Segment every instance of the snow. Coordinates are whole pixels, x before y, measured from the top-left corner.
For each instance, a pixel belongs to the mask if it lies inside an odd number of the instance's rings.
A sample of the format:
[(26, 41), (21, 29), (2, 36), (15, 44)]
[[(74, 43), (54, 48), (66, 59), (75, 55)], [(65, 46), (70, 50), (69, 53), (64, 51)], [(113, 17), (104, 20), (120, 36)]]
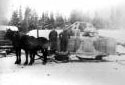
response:
[[(48, 62), (47, 65), (41, 65), (42, 61), (40, 60), (35, 61), (35, 62), (36, 63), (31, 66), (23, 66), (24, 60), (24, 55), (22, 55), (23, 60), (22, 61), (22, 65), (15, 65), (14, 63), (15, 59), (15, 55), (11, 55), (14, 57), (10, 57), (2, 58), (0, 60), (1, 65), (0, 66), (1, 70), (0, 71), (0, 84), (3, 85), (42, 85), (84, 85), (120, 85), (124, 85), (125, 81), (124, 83), (125, 73), (124, 75), (125, 69), (124, 62), (119, 63), (114, 60), (109, 62), (78, 62), (60, 63)], [(124, 59), (122, 55), (122, 59), (125, 60), (125, 57)], [(114, 56), (109, 56), (112, 57)]]
[(5, 30), (10, 29), (14, 31), (18, 31), (18, 28), (15, 26), (8, 26), (0, 25), (0, 30), (7, 31)]
[(116, 41), (121, 43), (125, 43), (125, 29), (120, 29), (110, 30), (112, 29), (107, 30), (103, 29), (105, 30), (98, 30), (99, 34), (99, 35), (107, 37), (110, 37), (116, 39)]
[[(119, 55), (110, 55), (104, 58), (107, 61), (103, 62), (99, 62), (93, 61), (89, 62), (89, 61), (80, 62), (76, 61), (66, 63), (62, 63), (48, 62), (46, 65), (42, 65), (42, 61), (40, 60), (36, 60), (34, 64), (31, 66), (24, 66), (23, 64), (25, 61), (25, 56), (26, 55), (22, 54), (22, 61), (21, 65), (15, 65), (14, 63), (16, 58), (14, 53), (3, 58), (0, 58), (0, 85), (125, 85), (125, 80), (124, 82), (125, 76), (125, 55), (117, 56)], [(114, 38), (118, 40), (116, 41), (124, 42), (124, 32), (125, 30), (121, 30), (115, 30), (114, 31), (110, 30), (99, 30), (99, 34), (102, 35), (109, 37), (113, 37)], [(125, 48), (119, 45), (118, 45), (116, 50), (119, 52), (123, 53), (125, 52)], [(77, 60), (79, 59), (75, 58), (75, 55), (71, 55), (73, 56), (70, 56), (72, 60)], [(46, 30), (46, 32), (40, 31), (44, 33), (51, 32)]]
[[(44, 37), (48, 39), (49, 39), (49, 34), (51, 30), (39, 30), (39, 37)], [(32, 36), (37, 37), (37, 30), (32, 30), (28, 32), (27, 35), (28, 35)], [(62, 32), (62, 30), (56, 30), (58, 34)]]

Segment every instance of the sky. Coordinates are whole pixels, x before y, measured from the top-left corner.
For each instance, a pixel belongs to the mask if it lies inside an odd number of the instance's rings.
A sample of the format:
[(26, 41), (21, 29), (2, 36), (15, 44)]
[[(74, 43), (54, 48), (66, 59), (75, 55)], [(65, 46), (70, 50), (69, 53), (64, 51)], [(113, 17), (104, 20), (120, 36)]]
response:
[(33, 9), (35, 9), (39, 16), (40, 14), (41, 16), (42, 12), (50, 12), (63, 14), (65, 16), (69, 16), (70, 12), (75, 9), (85, 12), (92, 12), (96, 10), (100, 10), (104, 9), (107, 10), (111, 8), (112, 7), (117, 6), (121, 4), (125, 3), (125, 0), (0, 0), (0, 17), (9, 19), (11, 16), (13, 10), (19, 9), (20, 5), (22, 8), (24, 12), (24, 9), (28, 6), (32, 8)]

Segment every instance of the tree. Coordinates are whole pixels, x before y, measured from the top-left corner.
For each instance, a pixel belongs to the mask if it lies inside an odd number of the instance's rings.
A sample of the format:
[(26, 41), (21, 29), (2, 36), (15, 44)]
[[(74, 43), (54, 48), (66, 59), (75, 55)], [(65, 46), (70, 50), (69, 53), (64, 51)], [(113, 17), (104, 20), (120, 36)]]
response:
[(19, 23), (19, 19), (18, 12), (17, 10), (13, 12), (12, 17), (10, 23), (10, 25), (13, 25), (18, 27)]
[(55, 21), (53, 13), (51, 13), (50, 16), (49, 22), (50, 26), (49, 27), (50, 29), (54, 27), (55, 27)]
[(123, 14), (121, 10), (122, 9), (116, 8), (115, 9), (113, 8), (112, 7), (110, 17), (111, 27), (116, 28), (121, 26), (119, 25), (123, 25), (121, 23), (125, 21), (122, 21), (123, 17), (122, 13), (123, 15), (124, 13)]
[(19, 12), (19, 16), (20, 24), (22, 22), (23, 18), (22, 13), (22, 9), (20, 5)]
[(32, 10), (28, 7), (27, 7), (24, 14), (24, 19), (22, 25), (22, 26), (24, 29), (22, 30), (26, 31), (26, 32), (37, 28), (38, 22), (38, 16), (36, 12), (34, 11), (36, 10)]
[(31, 18), (29, 20), (29, 30), (37, 29), (38, 21), (38, 16), (36, 12), (35, 11), (35, 10), (31, 12)]
[(22, 25), (23, 21), (22, 10), (21, 6), (20, 5), (19, 12), (19, 22), (18, 27), (19, 31), (22, 31), (23, 30)]
[(25, 23), (25, 28), (26, 28), (28, 32), (29, 28), (28, 30), (29, 26), (29, 22), (31, 17), (31, 10), (28, 6), (25, 11), (24, 20), (24, 21), (26, 24)]
[(44, 13), (42, 13), (42, 17), (40, 17), (40, 19), (38, 21), (38, 26), (42, 28), (43, 28), (44, 22)]
[(82, 15), (80, 11), (73, 10), (70, 15), (70, 21), (72, 24), (77, 21), (82, 21)]
[(29, 31), (29, 23), (31, 16), (31, 10), (28, 6), (25, 10), (24, 15), (24, 19), (22, 20), (20, 30), (24, 32), (25, 32)]
[(64, 23), (65, 25), (64, 20), (62, 16), (63, 15), (58, 15), (57, 14), (55, 23), (56, 27), (62, 27), (60, 28), (64, 27)]
[(92, 23), (94, 26), (95, 27), (99, 29), (101, 28), (105, 28), (106, 26), (106, 21), (102, 18), (99, 16), (97, 12), (95, 12), (95, 16), (92, 21)]
[(47, 12), (46, 14), (45, 12), (44, 17), (44, 29), (49, 29), (49, 24), (50, 26), (49, 20), (50, 20)]
[(50, 21), (48, 14), (49, 13), (42, 13), (42, 16), (39, 21), (39, 26), (43, 27), (41, 28), (44, 29), (49, 29)]
[(30, 10), (32, 9), (28, 7), (25, 9), (24, 18), (23, 20), (21, 5), (18, 12), (17, 9), (15, 12), (14, 10), (10, 23), (10, 25), (14, 25), (18, 27), (19, 29), (19, 31), (26, 32), (33, 29), (36, 29), (38, 24), (38, 16), (36, 12), (34, 11), (36, 10)]

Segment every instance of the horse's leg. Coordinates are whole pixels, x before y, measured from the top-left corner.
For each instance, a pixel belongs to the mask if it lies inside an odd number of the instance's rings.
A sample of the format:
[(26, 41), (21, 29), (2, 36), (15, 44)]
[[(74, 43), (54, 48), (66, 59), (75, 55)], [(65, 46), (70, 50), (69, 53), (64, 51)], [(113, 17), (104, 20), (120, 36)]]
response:
[(33, 53), (32, 59), (32, 63), (34, 63), (35, 55), (37, 53)]
[(33, 63), (33, 54), (34, 53), (30, 52), (30, 61), (29, 65), (32, 65)]
[(18, 51), (19, 50), (15, 49), (16, 53), (16, 59), (15, 64), (16, 64), (20, 63), (17, 61), (19, 60), (18, 57)]
[(43, 56), (43, 64), (44, 66), (47, 62), (47, 57), (48, 53), (47, 49), (44, 49)]
[(18, 63), (21, 64), (21, 49), (18, 50), (18, 55), (19, 59)]
[(28, 64), (28, 51), (25, 51), (26, 59), (25, 63), (23, 64), (26, 65)]

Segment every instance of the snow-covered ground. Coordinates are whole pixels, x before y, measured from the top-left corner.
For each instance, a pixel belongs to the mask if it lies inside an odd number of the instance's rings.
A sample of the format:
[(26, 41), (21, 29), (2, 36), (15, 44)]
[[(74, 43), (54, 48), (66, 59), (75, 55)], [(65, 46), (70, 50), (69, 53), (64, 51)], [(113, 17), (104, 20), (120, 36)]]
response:
[[(105, 57), (106, 62), (94, 62), (96, 61), (88, 62), (75, 62), (61, 63), (49, 62), (45, 65), (42, 65), (42, 61), (40, 60), (36, 60), (34, 64), (31, 66), (24, 66), (23, 64), (25, 59), (25, 55), (23, 53), (22, 56), (22, 64), (20, 65), (16, 65), (14, 64), (15, 60), (15, 55), (13, 54), (11, 55), (9, 55), (9, 57), (0, 58), (0, 85), (125, 85), (125, 55), (117, 56), (119, 55), (111, 55), (107, 57)], [(115, 31), (109, 30), (108, 31), (104, 30), (100, 30), (99, 33), (101, 35), (114, 38), (121, 42), (123, 42), (125, 41), (124, 36), (125, 36), (124, 32), (125, 30), (119, 30)], [(124, 53), (125, 52), (125, 48), (121, 46), (118, 46), (116, 50), (122, 53)]]
[[(0, 59), (0, 85), (124, 85), (125, 83), (124, 78), (125, 80), (125, 56), (121, 56), (119, 60), (117, 56), (110, 56), (111, 59), (108, 58), (109, 62), (76, 62), (62, 63), (58, 63), (50, 62), (46, 64), (48, 65), (41, 65), (42, 61), (40, 60), (35, 61), (35, 62), (36, 63), (31, 66), (23, 66), (24, 60), (23, 58), (22, 65), (16, 65), (14, 64), (15, 58), (13, 54), (13, 57), (9, 57), (3, 58)], [(24, 57), (24, 55), (21, 56)]]

